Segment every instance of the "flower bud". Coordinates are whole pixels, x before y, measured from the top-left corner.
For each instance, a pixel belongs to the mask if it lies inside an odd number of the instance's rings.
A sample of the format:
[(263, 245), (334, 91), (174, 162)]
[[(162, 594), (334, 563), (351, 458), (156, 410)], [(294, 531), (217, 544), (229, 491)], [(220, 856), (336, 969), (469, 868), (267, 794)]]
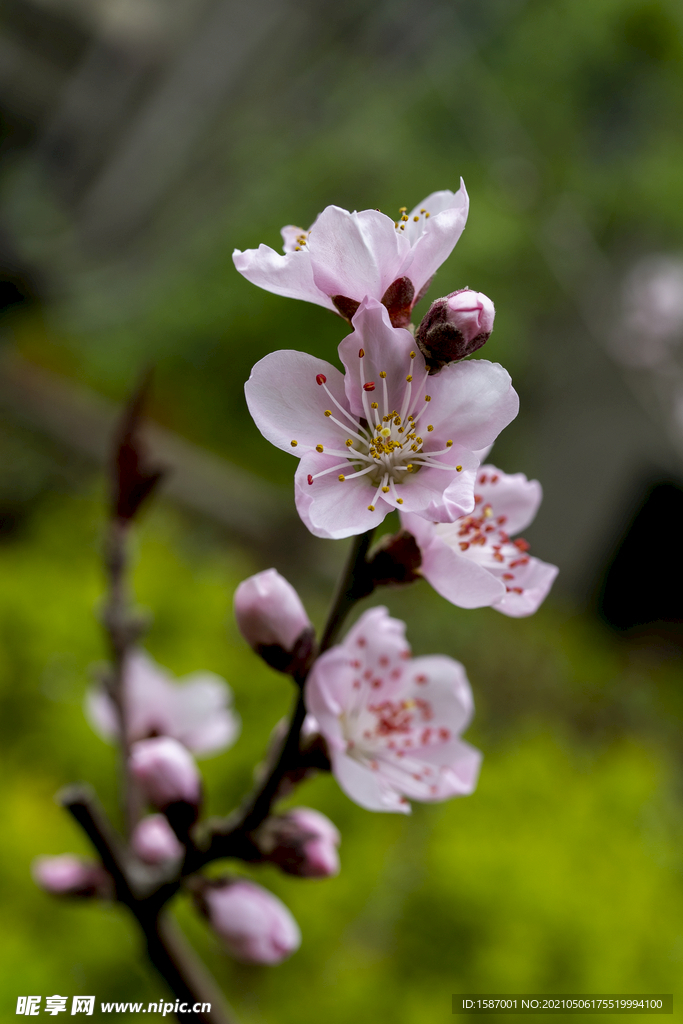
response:
[(169, 737), (162, 736), (140, 741), (132, 745), (129, 763), (131, 772), (140, 784), (143, 791), (150, 802), (163, 809), (172, 804), (183, 803), (198, 807), (201, 795), (201, 781), (199, 772), (193, 758), (185, 747), (177, 741)]
[(337, 848), (341, 839), (339, 831), (330, 820), (318, 812), (307, 808), (295, 808), (280, 816), (274, 816), (266, 820), (254, 835), (254, 839), (265, 859), (277, 865), (286, 873), (302, 877), (317, 878), (330, 877), (339, 873), (340, 866)]
[(434, 301), (416, 331), (416, 341), (425, 358), (430, 373), (435, 373), (448, 363), (462, 359), (480, 348), (488, 339), (492, 331), (495, 313), (493, 302), (486, 295), (464, 288)]
[(182, 854), (184, 848), (177, 838), (166, 817), (162, 814), (154, 814), (144, 818), (136, 825), (131, 837), (131, 846), (136, 855), (147, 864), (156, 865), (168, 860), (179, 858)]
[(99, 864), (70, 854), (65, 854), (58, 856), (45, 856), (36, 858), (33, 862), (31, 870), (35, 883), (46, 891), (56, 895), (78, 896), (82, 897), (107, 896), (111, 894), (112, 886), (110, 877)]
[(313, 643), (313, 630), (301, 600), (291, 584), (273, 568), (255, 575), (240, 583), (234, 595), (234, 612), (240, 631), (249, 644), (273, 667), (281, 671), (292, 672), (296, 670), (296, 663), (307, 661), (311, 654)]
[(197, 896), (200, 907), (232, 956), (245, 963), (260, 964), (277, 964), (299, 949), (301, 938), (299, 927), (287, 907), (275, 896), (253, 882), (244, 879), (224, 880), (206, 882)]

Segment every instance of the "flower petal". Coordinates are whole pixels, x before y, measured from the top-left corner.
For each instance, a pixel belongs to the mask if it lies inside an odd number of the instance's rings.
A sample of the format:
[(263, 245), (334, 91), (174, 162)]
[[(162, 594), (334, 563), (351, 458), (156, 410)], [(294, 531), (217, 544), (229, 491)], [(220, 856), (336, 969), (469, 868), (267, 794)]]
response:
[[(339, 481), (337, 472), (332, 472), (313, 481), (313, 485), (307, 485), (308, 476), (333, 466), (340, 461), (332, 456), (309, 453), (303, 457), (295, 475), (295, 497), (298, 511), (305, 524), (315, 536), (331, 539), (339, 539), (360, 534), (380, 524), (392, 508), (382, 497), (377, 498), (373, 512), (369, 510), (376, 488), (364, 477)], [(354, 472), (350, 463), (348, 472)], [(338, 473), (345, 472), (343, 467)]]
[[(422, 229), (420, 234), (413, 243), (410, 255), (401, 267), (400, 275), (407, 275), (413, 283), (416, 296), (453, 250), (463, 231), (467, 220), (469, 205), (469, 199), (462, 178), (460, 188), (455, 194), (447, 190), (433, 193), (411, 212), (407, 229), (412, 222), (414, 229)], [(421, 218), (419, 222), (412, 220), (423, 207), (431, 213), (428, 221)]]
[(476, 492), (482, 496), (484, 503), (490, 503), (495, 516), (505, 516), (505, 531), (509, 534), (513, 535), (525, 529), (534, 520), (542, 500), (542, 488), (538, 481), (529, 479), (522, 473), (506, 474), (491, 464), (481, 466), (477, 475)]
[(233, 744), (239, 735), (241, 726), (240, 718), (229, 705), (232, 693), (224, 680), (210, 672), (196, 672), (184, 678), (178, 686), (174, 688), (173, 716), (175, 720), (175, 737), (197, 755), (206, 756), (217, 753)]
[[(547, 595), (559, 571), (557, 567), (549, 563), (544, 562), (534, 557), (530, 557), (527, 565), (516, 570), (514, 582), (501, 600), (493, 605), (495, 609), (511, 617), (524, 617), (532, 614), (536, 611)], [(516, 591), (518, 587), (522, 589), (521, 594)]]
[(355, 802), (368, 810), (386, 812), (411, 813), (410, 803), (396, 789), (387, 783), (379, 770), (373, 770), (356, 760), (344, 754), (332, 752), (333, 773), (341, 789)]
[[(307, 447), (314, 447), (321, 442), (325, 446), (337, 447), (342, 431), (324, 412), (333, 405), (324, 387), (317, 384), (316, 378), (320, 373), (325, 377), (327, 387), (340, 404), (345, 406), (344, 379), (340, 371), (325, 361), (305, 353), (289, 350), (281, 350), (269, 354), (256, 363), (245, 386), (246, 401), (250, 412), (258, 428), (266, 439), (278, 447), (300, 457)], [(297, 446), (292, 446), (292, 440), (297, 440)]]
[(310, 253), (313, 270), (313, 279), (317, 288), (327, 295), (342, 295), (360, 302), (366, 295), (380, 300), (389, 285), (399, 276), (397, 271), (409, 247), (407, 240), (399, 236), (391, 219), (378, 211), (368, 210), (352, 213), (335, 206), (329, 206), (319, 216), (310, 235), (307, 247)]
[(446, 365), (432, 380), (431, 391), (430, 420), (434, 427), (434, 440), (439, 441), (450, 438), (472, 451), (480, 449), (493, 442), (502, 429), (514, 419), (519, 409), (519, 399), (512, 386), (510, 376), (502, 366), (480, 359)]
[(314, 282), (310, 255), (308, 251), (292, 252), (282, 255), (262, 243), (258, 249), (242, 251), (236, 249), (233, 253), (233, 261), (236, 268), (248, 281), (273, 293), (283, 296), (306, 300), (323, 306), (336, 312), (335, 307), (328, 295), (319, 289)]

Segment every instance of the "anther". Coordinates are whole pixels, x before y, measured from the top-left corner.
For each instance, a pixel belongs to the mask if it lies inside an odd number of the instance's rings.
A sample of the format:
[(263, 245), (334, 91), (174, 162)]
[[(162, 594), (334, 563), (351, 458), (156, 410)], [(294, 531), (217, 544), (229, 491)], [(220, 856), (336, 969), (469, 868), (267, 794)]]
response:
[(330, 417), (332, 415), (332, 411), (330, 410), (325, 410), (324, 413), (326, 417)]
[(377, 409), (378, 407), (378, 403), (376, 402), (372, 402), (371, 404), (371, 408), (373, 409)]
[(415, 351), (411, 351), (410, 354), (410, 358), (411, 360), (415, 358), (416, 354)]
[(420, 210), (420, 214), (425, 214), (426, 212), (426, 208), (421, 208)]
[(353, 443), (352, 439), (347, 439), (345, 443), (347, 447), (353, 447)]
[(414, 222), (418, 222), (419, 220), (419, 216), (417, 215), (416, 214), (413, 218)]
[(413, 376), (414, 375), (410, 374), (406, 376), (406, 380), (407, 382), (411, 382), (413, 378)]
[(382, 486), (382, 492), (384, 493), (388, 493), (390, 489), (388, 486), (384, 486), (383, 488)]
[(299, 443), (295, 440), (292, 440), (290, 443), (292, 447), (296, 447), (298, 444)]
[(412, 472), (413, 470), (413, 464), (407, 464), (406, 469), (408, 472)]
[(397, 498), (397, 503), (399, 504), (403, 504), (403, 499), (401, 498)]
[(342, 474), (341, 473), (338, 477), (338, 479), (341, 483), (342, 482), (345, 480), (345, 476)]
[(311, 474), (308, 474), (307, 479), (308, 484), (311, 485), (313, 484), (313, 478)]
[(463, 465), (457, 465), (456, 467), (456, 471), (459, 472), (461, 472), (463, 467), (461, 466)]
[(429, 395), (425, 395), (424, 397), (424, 401), (426, 402), (430, 402), (431, 400), (431, 396)]
[(375, 383), (371, 381), (366, 383), (363, 386), (363, 390), (367, 392), (371, 392), (375, 390)]
[(374, 512), (375, 508), (375, 506), (374, 505), (370, 505), (367, 507), (369, 511)]
[(434, 428), (433, 429), (433, 425), (429, 424), (427, 427), (428, 432), (432, 432)]
[(402, 214), (407, 212), (407, 207), (402, 207), (400, 208), (399, 209), (399, 213), (403, 213)]
[(429, 212), (425, 212), (425, 218), (426, 218), (430, 217), (430, 213)]
[(446, 445), (448, 447), (452, 447), (453, 443), (453, 441), (451, 440), (447, 440)]
[(321, 386), (326, 383), (327, 378), (324, 374), (320, 373), (321, 374), (316, 375), (316, 381), (319, 386)]
[(316, 444), (316, 451), (320, 453), (322, 453), (324, 449), (322, 444), (318, 444), (317, 446)]
[(359, 351), (359, 358), (363, 358), (365, 354), (365, 352), (363, 348), (360, 348)]
[(380, 378), (386, 378), (387, 374), (386, 375), (386, 371), (380, 371)]

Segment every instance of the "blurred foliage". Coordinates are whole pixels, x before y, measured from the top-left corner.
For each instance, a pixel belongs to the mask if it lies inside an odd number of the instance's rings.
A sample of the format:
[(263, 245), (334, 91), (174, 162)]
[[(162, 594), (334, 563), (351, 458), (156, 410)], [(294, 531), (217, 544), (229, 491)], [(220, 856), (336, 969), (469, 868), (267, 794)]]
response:
[[(302, 926), (304, 945), (292, 959), (278, 968), (243, 968), (228, 959), (191, 908), (179, 901), (180, 920), (218, 977), (243, 1022), (392, 1019), (409, 1024), (445, 1019), (457, 991), (670, 991), (683, 959), (683, 878), (680, 859), (683, 824), (680, 785), (681, 726), (680, 657), (662, 644), (628, 645), (561, 608), (547, 606), (532, 619), (514, 621), (488, 610), (463, 613), (445, 604), (424, 585), (382, 593), (393, 613), (406, 616), (415, 653), (439, 649), (464, 660), (479, 709), (469, 736), (486, 754), (476, 795), (442, 805), (416, 806), (410, 818), (369, 813), (352, 804), (327, 775), (306, 784), (293, 800), (324, 810), (343, 831), (342, 874), (332, 881), (308, 882), (281, 876), (269, 867), (249, 871), (286, 901)], [(28, 873), (33, 856), (68, 851), (87, 853), (87, 843), (52, 798), (59, 787), (80, 777), (91, 780), (116, 821), (115, 753), (92, 733), (81, 710), (87, 679), (105, 652), (95, 613), (102, 600), (100, 495), (88, 492), (57, 495), (35, 515), (20, 537), (0, 548), (0, 656), (4, 842), (0, 875), (5, 925), (0, 943), (6, 1007), (21, 993), (96, 994), (101, 1000), (155, 1000), (164, 987), (144, 965), (135, 927), (122, 908), (55, 900), (35, 888)], [(251, 567), (244, 554), (210, 542), (196, 526), (161, 505), (148, 514), (135, 546), (135, 591), (140, 605), (154, 614), (147, 645), (153, 656), (178, 676), (201, 667), (223, 674), (233, 688), (244, 731), (233, 750), (203, 762), (210, 814), (227, 812), (250, 784), (251, 771), (265, 749), (270, 730), (289, 707), (290, 683), (259, 662), (240, 638), (229, 614), (232, 590)], [(319, 624), (325, 611), (321, 594), (306, 594), (311, 614)]]

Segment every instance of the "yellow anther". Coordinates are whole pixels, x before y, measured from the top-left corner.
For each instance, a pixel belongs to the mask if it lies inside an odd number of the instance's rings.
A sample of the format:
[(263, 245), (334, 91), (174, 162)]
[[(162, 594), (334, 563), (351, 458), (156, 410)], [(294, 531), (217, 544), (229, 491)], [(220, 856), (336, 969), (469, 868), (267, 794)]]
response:
[(420, 210), (420, 214), (425, 214), (426, 212), (426, 208), (421, 208)]
[(425, 218), (426, 218), (430, 217), (430, 213), (429, 212), (425, 212)]
[(404, 206), (404, 207), (399, 208), (399, 212), (402, 213), (402, 214), (407, 212), (407, 207)]
[(414, 375), (411, 374), (407, 375), (406, 380), (407, 382), (411, 382), (413, 378), (413, 376)]
[(374, 505), (370, 505), (367, 507), (369, 511), (373, 512), (375, 510), (375, 506)]
[(411, 360), (415, 358), (416, 354), (413, 350), (412, 352), (411, 350), (410, 355)]
[(290, 442), (292, 447), (296, 447), (298, 444), (297, 440), (293, 440)]
[(429, 424), (427, 428), (428, 432), (432, 432), (434, 428), (433, 425)]
[(295, 245), (295, 250), (293, 251), (301, 251), (301, 246), (297, 245), (296, 247)]
[(403, 499), (401, 498), (397, 498), (397, 503), (399, 504), (403, 504)]
[(317, 446), (316, 444), (316, 451), (320, 453), (322, 453), (324, 449), (322, 444), (318, 444)]
[(484, 510), (484, 517), (489, 518), (490, 518), (494, 515), (490, 506), (487, 506)]
[(325, 410), (324, 414), (325, 414), (326, 417), (330, 417), (332, 415), (332, 411), (330, 410)]
[(420, 446), (423, 442), (423, 438), (418, 436), (416, 439), (416, 443)]
[(380, 432), (381, 436), (387, 438), (391, 436), (391, 429), (388, 427), (383, 427)]
[(399, 426), (401, 423), (401, 418), (397, 415), (395, 415), (393, 421), (395, 425)]
[(382, 420), (384, 422), (388, 422), (390, 418), (389, 416), (385, 415)]
[(377, 409), (378, 407), (378, 403), (376, 402), (372, 402), (371, 404), (371, 408), (373, 409)]
[(379, 374), (381, 378), (386, 378), (387, 374), (386, 375), (386, 371), (380, 371), (380, 374)]
[(398, 222), (395, 222), (394, 224), (395, 228), (398, 228)]
[(453, 445), (453, 441), (448, 439), (446, 443), (447, 447), (451, 447)]
[(429, 395), (425, 395), (424, 398), (425, 402), (430, 402), (431, 400), (431, 396)]
[(364, 349), (362, 348), (360, 349), (359, 350), (359, 358), (363, 358), (365, 354)]
[(347, 439), (345, 443), (347, 447), (352, 447), (353, 445), (353, 440), (351, 439)]
[(390, 489), (388, 486), (383, 486), (382, 489), (383, 493), (388, 493)]
[(338, 478), (340, 482), (343, 482), (345, 480), (345, 476), (342, 474), (340, 474)]
[(402, 224), (400, 226), (400, 230), (404, 230), (405, 226), (406, 225)]
[(459, 472), (463, 471), (462, 470), (462, 466), (461, 465), (457, 465), (456, 467), (456, 471)]
[(399, 426), (398, 433), (402, 433), (404, 432), (404, 428)]
[(413, 470), (413, 465), (411, 464), (407, 464), (406, 469), (408, 472), (412, 472)]
[(416, 214), (413, 218), (414, 222), (418, 222), (419, 220), (419, 216), (417, 215)]

